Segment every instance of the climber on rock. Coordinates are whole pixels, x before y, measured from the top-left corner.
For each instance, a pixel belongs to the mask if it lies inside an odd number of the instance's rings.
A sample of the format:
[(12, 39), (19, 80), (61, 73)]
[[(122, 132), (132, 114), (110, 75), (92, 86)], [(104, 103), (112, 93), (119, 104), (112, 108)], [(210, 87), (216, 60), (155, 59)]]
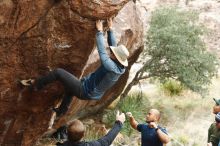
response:
[(109, 29), (107, 32), (107, 39), (109, 47), (109, 51), (108, 53), (104, 43), (103, 22), (100, 20), (96, 21), (96, 29), (97, 27), (96, 39), (97, 47), (101, 62), (100, 67), (93, 72), (86, 76), (81, 79), (79, 79), (72, 74), (61, 68), (58, 68), (50, 72), (45, 76), (40, 77), (35, 79), (21, 80), (20, 83), (24, 86), (28, 86), (35, 91), (42, 89), (46, 85), (55, 81), (60, 81), (64, 87), (65, 92), (61, 104), (58, 108), (53, 108), (53, 110), (56, 114), (56, 118), (66, 113), (72, 100), (72, 97), (75, 96), (82, 100), (99, 100), (109, 88), (110, 88), (117, 82), (119, 78), (125, 71), (125, 67), (129, 65), (127, 60), (129, 53), (126, 47), (122, 45), (117, 46), (114, 34), (112, 28), (112, 17), (106, 21)]

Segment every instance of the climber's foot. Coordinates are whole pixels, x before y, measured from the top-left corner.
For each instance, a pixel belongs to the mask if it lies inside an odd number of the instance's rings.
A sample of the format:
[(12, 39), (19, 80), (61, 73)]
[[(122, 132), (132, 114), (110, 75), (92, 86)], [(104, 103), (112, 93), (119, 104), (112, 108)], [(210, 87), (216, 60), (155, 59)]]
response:
[(52, 111), (56, 113), (56, 119), (57, 119), (64, 115), (64, 113), (58, 108), (53, 107), (52, 110)]
[(27, 87), (28, 87), (30, 91), (37, 91), (38, 90), (35, 85), (35, 80), (33, 79), (29, 79), (25, 80), (20, 80), (19, 82), (22, 86)]

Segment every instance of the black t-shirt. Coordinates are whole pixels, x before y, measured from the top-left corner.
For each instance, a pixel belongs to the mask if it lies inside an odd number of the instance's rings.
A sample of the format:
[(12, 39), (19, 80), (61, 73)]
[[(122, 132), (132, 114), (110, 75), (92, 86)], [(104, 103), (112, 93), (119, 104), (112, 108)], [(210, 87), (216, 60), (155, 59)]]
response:
[[(163, 146), (163, 144), (160, 140), (157, 133), (155, 128), (151, 128), (147, 125), (149, 124), (138, 124), (137, 129), (140, 133), (141, 131), (141, 142), (142, 144), (140, 145), (145, 146)], [(162, 128), (163, 127), (158, 126), (159, 129), (166, 134), (167, 134), (167, 133), (166, 129)]]

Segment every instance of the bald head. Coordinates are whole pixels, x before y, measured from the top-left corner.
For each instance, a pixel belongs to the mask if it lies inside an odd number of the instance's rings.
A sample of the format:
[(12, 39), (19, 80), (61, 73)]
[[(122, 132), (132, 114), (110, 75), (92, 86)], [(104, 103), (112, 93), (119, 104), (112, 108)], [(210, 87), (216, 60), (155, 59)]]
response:
[(151, 109), (150, 112), (151, 112), (156, 116), (157, 120), (158, 122), (160, 118), (160, 112), (156, 109)]
[(160, 119), (160, 112), (156, 109), (150, 109), (147, 115), (146, 120), (148, 122), (158, 122)]

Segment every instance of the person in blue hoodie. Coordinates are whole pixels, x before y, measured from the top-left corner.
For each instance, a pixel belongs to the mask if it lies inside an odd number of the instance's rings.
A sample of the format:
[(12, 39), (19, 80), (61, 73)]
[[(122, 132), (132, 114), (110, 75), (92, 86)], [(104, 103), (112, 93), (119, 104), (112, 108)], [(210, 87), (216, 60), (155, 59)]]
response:
[(129, 65), (127, 59), (129, 56), (129, 52), (125, 46), (121, 45), (117, 46), (115, 37), (112, 28), (112, 17), (106, 21), (109, 29), (107, 32), (107, 39), (109, 47), (109, 51), (105, 46), (103, 28), (103, 22), (100, 20), (96, 21), (96, 26), (97, 30), (96, 37), (96, 42), (101, 64), (94, 72), (86, 76), (81, 79), (79, 79), (72, 74), (62, 68), (58, 68), (50, 72), (45, 76), (40, 77), (35, 79), (22, 80), (21, 83), (22, 85), (30, 87), (36, 91), (40, 90), (48, 84), (56, 81), (60, 81), (64, 87), (65, 92), (60, 106), (57, 108), (53, 108), (53, 110), (56, 114), (57, 117), (66, 113), (72, 100), (72, 97), (75, 96), (82, 100), (99, 100), (103, 96), (105, 92), (115, 84), (123, 73), (125, 72), (125, 67)]

